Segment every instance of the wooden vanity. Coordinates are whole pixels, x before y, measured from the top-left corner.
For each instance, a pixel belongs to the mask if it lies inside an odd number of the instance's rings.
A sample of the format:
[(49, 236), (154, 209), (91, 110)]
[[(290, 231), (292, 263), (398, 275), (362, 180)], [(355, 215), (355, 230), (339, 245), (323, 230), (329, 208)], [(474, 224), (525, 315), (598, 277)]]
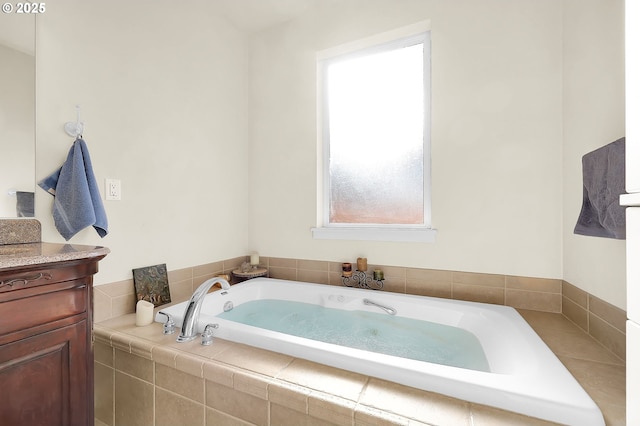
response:
[(98, 271), (98, 262), (110, 251), (103, 247), (42, 243), (0, 245), (0, 382), (3, 399), (0, 409), (0, 424), (16, 426), (57, 425), (90, 425), (94, 424), (92, 318), (93, 275)]

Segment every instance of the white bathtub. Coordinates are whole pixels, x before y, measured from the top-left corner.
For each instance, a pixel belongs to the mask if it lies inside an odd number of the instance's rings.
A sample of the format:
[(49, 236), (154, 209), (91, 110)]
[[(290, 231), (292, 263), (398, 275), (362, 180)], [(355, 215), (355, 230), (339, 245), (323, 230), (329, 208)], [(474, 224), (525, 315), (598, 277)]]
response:
[[(511, 307), (426, 297), (264, 278), (258, 278), (235, 285), (231, 289), (208, 294), (203, 304), (197, 328), (200, 333), (208, 323), (219, 323), (219, 328), (215, 332), (216, 337), (274, 351), (468, 401), (495, 407), (564, 424), (586, 426), (600, 426), (605, 424), (601, 412), (592, 400), (557, 358), (517, 312)], [(363, 305), (363, 298), (397, 309), (397, 315), (462, 328), (472, 333), (479, 339), (490, 367), (490, 373), (407, 359), (350, 348), (271, 331), (218, 318), (226, 302), (231, 301), (235, 307), (250, 300), (275, 299), (311, 303), (338, 309), (382, 312), (378, 307)], [(186, 302), (162, 309), (172, 316), (177, 325), (181, 326)], [(158, 314), (155, 321), (164, 322), (166, 317)]]

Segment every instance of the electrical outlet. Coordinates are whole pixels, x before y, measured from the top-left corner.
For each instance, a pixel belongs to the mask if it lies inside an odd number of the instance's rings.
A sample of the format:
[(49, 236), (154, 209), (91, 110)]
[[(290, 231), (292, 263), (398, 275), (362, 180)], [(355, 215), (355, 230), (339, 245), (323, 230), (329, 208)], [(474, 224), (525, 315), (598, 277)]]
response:
[(105, 200), (121, 200), (121, 181), (116, 179), (110, 179), (106, 178), (105, 181)]

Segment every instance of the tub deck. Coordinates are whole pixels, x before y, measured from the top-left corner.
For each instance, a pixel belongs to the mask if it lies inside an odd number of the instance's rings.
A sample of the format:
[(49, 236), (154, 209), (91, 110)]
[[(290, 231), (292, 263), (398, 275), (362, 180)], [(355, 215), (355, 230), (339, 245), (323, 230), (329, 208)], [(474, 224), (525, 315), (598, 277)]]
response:
[[(181, 344), (175, 343), (175, 335), (162, 335), (162, 326), (156, 323), (143, 327), (135, 327), (135, 314), (129, 314), (95, 324), (96, 426), (114, 426), (116, 418), (140, 419), (139, 424), (153, 424), (154, 415), (172, 420), (177, 412), (182, 416), (176, 424), (203, 426), (207, 424), (237, 424), (239, 419), (250, 424), (276, 426), (310, 424), (334, 424), (347, 426), (453, 424), (543, 426), (551, 423), (359, 375), (220, 339), (211, 347), (205, 348), (195, 342)], [(609, 426), (625, 426), (625, 367), (622, 361), (560, 314), (518, 310), (551, 348), (599, 405)], [(162, 403), (154, 404), (154, 396), (163, 395)]]
[[(216, 320), (213, 315), (221, 309), (222, 304), (211, 295), (203, 307), (201, 329), (208, 322), (221, 322), (219, 336), (266, 349), (375, 377), (464, 400), (555, 421), (585, 425), (602, 425), (602, 419), (597, 408), (546, 346), (540, 342), (538, 337), (511, 308), (489, 306), (487, 311), (476, 312), (471, 317), (471, 324), (460, 312), (453, 315), (454, 319), (482, 334), (488, 328), (496, 328), (500, 322), (513, 322), (518, 326), (514, 329), (504, 328), (498, 334), (505, 334), (503, 341), (497, 341), (494, 335), (484, 336), (480, 340), (491, 341), (492, 348), (487, 349), (494, 373), (477, 372), (432, 364), (422, 365), (405, 360), (400, 362), (373, 354), (338, 350), (339, 358), (332, 347), (330, 352), (314, 342), (301, 342), (291, 336), (280, 337), (258, 332), (258, 339), (253, 332), (246, 333), (243, 325)], [(266, 284), (270, 285), (269, 294), (279, 293), (280, 298), (289, 291), (288, 286), (301, 284), (279, 283), (275, 280), (266, 280)], [(385, 300), (406, 312), (403, 303), (407, 297), (384, 294)], [(442, 307), (456, 309), (455, 302), (436, 299), (430, 309), (436, 311)], [(331, 290), (332, 301), (340, 293), (348, 303), (352, 294), (351, 289)], [(499, 315), (494, 321), (479, 325), (475, 324), (481, 317)], [(184, 307), (178, 306), (169, 312), (175, 317)], [(235, 291), (236, 303), (242, 303), (240, 292)], [(274, 284), (282, 284), (285, 290), (277, 291)], [(261, 285), (255, 279), (251, 286)], [(228, 291), (240, 290), (241, 286)], [(566, 399), (567, 394), (574, 395)], [(443, 317), (445, 322), (451, 320)], [(471, 307), (472, 312), (477, 304)]]

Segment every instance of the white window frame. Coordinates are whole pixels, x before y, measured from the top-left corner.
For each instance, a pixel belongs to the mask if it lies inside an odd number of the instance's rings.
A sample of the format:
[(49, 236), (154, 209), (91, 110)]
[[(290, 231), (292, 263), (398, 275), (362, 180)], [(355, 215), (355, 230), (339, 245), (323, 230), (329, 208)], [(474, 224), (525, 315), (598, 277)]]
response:
[[(431, 227), (431, 186), (430, 145), (430, 94), (431, 90), (430, 79), (430, 21), (424, 21), (416, 24), (323, 51), (318, 53), (317, 58), (318, 85), (317, 89), (318, 109), (318, 170), (317, 227), (311, 228), (313, 239), (320, 239), (414, 242), (434, 242), (437, 231)], [(385, 51), (418, 43), (424, 43), (425, 104), (423, 160), (424, 170), (424, 225), (386, 224), (346, 224), (329, 222), (330, 195), (329, 176), (329, 147), (327, 111), (326, 85), (323, 79), (327, 66), (331, 63), (352, 56), (369, 55), (379, 51)]]

